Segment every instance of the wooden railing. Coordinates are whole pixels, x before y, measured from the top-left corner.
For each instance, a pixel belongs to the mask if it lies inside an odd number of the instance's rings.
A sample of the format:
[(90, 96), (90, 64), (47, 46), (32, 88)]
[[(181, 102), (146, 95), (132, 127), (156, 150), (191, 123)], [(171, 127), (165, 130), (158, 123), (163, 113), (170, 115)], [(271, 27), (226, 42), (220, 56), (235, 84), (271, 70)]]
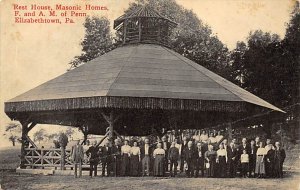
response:
[[(70, 157), (71, 150), (65, 150), (65, 156), (66, 157), (62, 158), (62, 151), (61, 149), (57, 149), (31, 148), (25, 148), (25, 166), (33, 168), (40, 168), (51, 167), (56, 169), (61, 167), (61, 162), (63, 158), (64, 160), (64, 168), (71, 168), (73, 167), (73, 163)], [(84, 159), (82, 164), (84, 168), (88, 168), (89, 166), (89, 161), (86, 159)]]

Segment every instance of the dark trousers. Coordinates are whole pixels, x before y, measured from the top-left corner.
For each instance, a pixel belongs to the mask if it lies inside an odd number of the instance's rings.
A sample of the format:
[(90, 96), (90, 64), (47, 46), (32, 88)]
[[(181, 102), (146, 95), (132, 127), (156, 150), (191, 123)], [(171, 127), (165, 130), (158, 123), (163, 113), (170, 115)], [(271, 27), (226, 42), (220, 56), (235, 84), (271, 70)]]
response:
[(186, 163), (187, 161), (188, 171), (187, 169), (186, 173), (188, 177), (193, 177), (194, 175), (194, 169), (195, 171), (194, 162), (191, 160), (187, 160)]
[(105, 176), (105, 169), (107, 173), (107, 176), (110, 176), (111, 172), (111, 166), (110, 162), (106, 161), (105, 161), (103, 162), (102, 163), (102, 176)]
[(164, 164), (165, 172), (169, 171), (169, 167), (168, 169), (169, 165), (169, 161), (167, 157), (167, 154), (164, 160)]
[(173, 176), (177, 175), (177, 171), (178, 161), (174, 159), (172, 160), (171, 158), (170, 163), (170, 175)]
[(97, 168), (98, 162), (90, 162), (90, 170), (89, 174), (91, 177), (94, 171), (94, 176), (97, 176)]
[(195, 177), (198, 177), (199, 175), (199, 171), (201, 171), (201, 175), (203, 178), (204, 174), (204, 159), (202, 158), (198, 158), (197, 161), (196, 166), (196, 170)]
[(254, 155), (254, 157), (251, 156), (249, 159), (249, 176), (253, 175), (252, 174), (252, 173), (255, 174), (256, 159)]
[(249, 163), (241, 163), (241, 173), (243, 177), (244, 175), (244, 178), (247, 174), (249, 167)]
[(180, 172), (183, 172), (184, 166), (184, 159), (185, 158), (181, 157), (180, 162)]
[(227, 163), (227, 169), (229, 178), (230, 177), (235, 177), (236, 175), (236, 171), (237, 163), (235, 161), (231, 160)]
[(265, 166), (266, 176), (269, 177), (273, 177), (274, 176), (273, 173), (274, 172), (273, 169), (273, 162), (272, 161), (268, 162), (269, 161), (265, 161)]
[(116, 176), (120, 176), (121, 174), (121, 157), (119, 156), (115, 156), (114, 158), (113, 165), (113, 169), (112, 167), (114, 175)]

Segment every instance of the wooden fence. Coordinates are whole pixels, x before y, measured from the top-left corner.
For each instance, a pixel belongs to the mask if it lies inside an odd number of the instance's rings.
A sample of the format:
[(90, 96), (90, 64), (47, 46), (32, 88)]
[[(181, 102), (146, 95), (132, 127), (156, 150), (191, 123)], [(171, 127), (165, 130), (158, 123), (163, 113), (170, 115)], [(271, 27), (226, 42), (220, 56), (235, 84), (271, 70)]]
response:
[[(64, 159), (64, 164), (63, 168), (71, 168), (73, 167), (73, 163), (70, 158), (70, 154), (71, 150), (65, 150), (65, 154), (64, 158), (62, 158), (62, 151), (61, 149), (57, 149), (33, 148), (25, 148), (25, 165), (26, 167), (35, 168), (42, 168), (51, 167), (56, 169), (61, 167), (62, 161), (62, 159)], [(89, 168), (89, 163), (87, 159), (84, 159), (82, 164), (83, 168)]]

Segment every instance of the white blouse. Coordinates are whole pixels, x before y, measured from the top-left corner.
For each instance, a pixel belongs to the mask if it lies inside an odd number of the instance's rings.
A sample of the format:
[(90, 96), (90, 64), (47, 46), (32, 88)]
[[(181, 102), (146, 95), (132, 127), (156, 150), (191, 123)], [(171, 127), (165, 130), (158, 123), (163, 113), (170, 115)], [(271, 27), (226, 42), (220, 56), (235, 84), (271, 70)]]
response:
[(226, 156), (227, 155), (227, 151), (224, 149), (220, 149), (218, 150), (217, 151), (217, 156)]
[(131, 146), (127, 145), (123, 145), (121, 148), (121, 154), (130, 154), (131, 152)]
[(165, 155), (165, 150), (161, 148), (156, 148), (153, 153), (154, 158), (156, 155)]
[(217, 160), (219, 156), (225, 156), (226, 160), (226, 163), (228, 159), (227, 156), (227, 151), (224, 149), (220, 149), (218, 150), (217, 151)]
[(257, 151), (256, 155), (266, 155), (266, 149), (264, 148), (258, 148)]
[(221, 135), (217, 135), (215, 138), (217, 142), (220, 142), (223, 138), (223, 136)]
[(203, 135), (203, 133), (200, 137), (200, 140), (203, 141), (207, 141), (208, 139), (208, 135)]
[(140, 152), (140, 148), (138, 147), (131, 147), (130, 153), (133, 155), (140, 155), (141, 153)]
[(215, 137), (209, 137), (210, 142), (212, 143), (216, 143), (217, 141)]
[(241, 154), (241, 163), (249, 163), (249, 155), (247, 154)]

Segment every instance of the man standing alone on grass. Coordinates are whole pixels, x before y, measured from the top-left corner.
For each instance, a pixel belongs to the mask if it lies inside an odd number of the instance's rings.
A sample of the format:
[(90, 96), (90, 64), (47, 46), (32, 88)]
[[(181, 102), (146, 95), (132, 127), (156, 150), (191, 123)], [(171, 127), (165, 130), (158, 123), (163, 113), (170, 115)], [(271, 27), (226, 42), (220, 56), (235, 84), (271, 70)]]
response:
[(71, 156), (74, 166), (74, 177), (77, 178), (77, 166), (79, 166), (79, 177), (83, 176), (82, 175), (82, 161), (84, 158), (84, 152), (83, 147), (84, 146), (80, 145), (80, 140), (76, 140), (76, 145), (75, 145), (72, 147)]

